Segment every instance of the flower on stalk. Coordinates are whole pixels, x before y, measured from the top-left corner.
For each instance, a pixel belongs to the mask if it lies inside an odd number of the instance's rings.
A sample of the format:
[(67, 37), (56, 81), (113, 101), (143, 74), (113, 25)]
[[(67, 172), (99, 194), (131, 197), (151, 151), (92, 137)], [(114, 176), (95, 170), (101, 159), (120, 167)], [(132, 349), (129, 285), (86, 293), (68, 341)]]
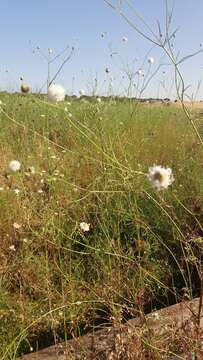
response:
[(10, 170), (12, 170), (14, 172), (19, 171), (21, 167), (21, 163), (17, 160), (12, 160), (11, 162), (10, 160), (9, 166)]
[(51, 84), (48, 90), (48, 99), (51, 101), (59, 102), (64, 100), (65, 98), (66, 91), (65, 90), (62, 86), (57, 84), (53, 84), (52, 86)]
[(160, 166), (154, 165), (154, 166), (149, 168), (148, 178), (149, 180), (152, 184), (152, 186), (158, 190), (161, 190), (166, 189), (173, 183), (174, 179), (171, 168), (167, 168)]
[(31, 90), (31, 88), (29, 84), (22, 84), (20, 90), (21, 88), (21, 92), (24, 94), (26, 94), (30, 92)]
[(137, 72), (137, 74), (141, 76), (142, 75), (144, 75), (142, 70), (140, 68)]
[(152, 65), (152, 63), (153, 65), (155, 61), (153, 57), (149, 57), (148, 59), (148, 63)]
[(124, 36), (123, 35), (122, 41), (124, 42), (128, 42), (128, 38)]
[(80, 225), (80, 229), (84, 232), (89, 232), (90, 228), (90, 224), (89, 224), (85, 222), (81, 222)]
[(85, 90), (84, 89), (80, 89), (79, 92), (80, 96), (84, 96), (85, 94)]

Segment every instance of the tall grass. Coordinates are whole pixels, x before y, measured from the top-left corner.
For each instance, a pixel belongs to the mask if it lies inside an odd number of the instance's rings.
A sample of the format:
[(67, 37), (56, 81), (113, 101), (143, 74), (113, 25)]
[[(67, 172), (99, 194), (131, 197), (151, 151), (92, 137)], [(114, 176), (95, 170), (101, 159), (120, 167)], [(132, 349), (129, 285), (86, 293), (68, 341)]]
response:
[[(40, 96), (33, 95), (23, 96), (16, 94), (10, 95), (1, 93), (0, 98), (3, 104), (0, 114), (0, 187), (4, 189), (0, 193), (0, 265), (0, 333), (1, 343), (0, 356), (4, 359), (13, 359), (18, 355), (85, 332), (116, 321), (122, 321), (139, 314), (199, 294), (200, 282), (198, 274), (202, 239), (202, 201), (203, 183), (202, 166), (203, 156), (198, 142), (189, 124), (185, 123), (184, 114), (176, 105), (166, 106), (158, 104), (133, 104), (132, 100), (120, 101), (107, 100), (102, 102), (71, 99), (71, 106), (66, 102), (56, 105), (50, 105)], [(174, 171), (175, 183), (165, 192), (158, 192), (153, 189), (146, 176), (149, 166), (155, 164), (169, 165)], [(22, 165), (20, 173), (11, 173), (7, 166), (12, 159), (18, 159)], [(83, 221), (90, 223), (90, 231), (84, 234), (78, 225)], [(13, 223), (21, 225), (17, 230)], [(12, 244), (16, 250), (9, 249)], [(14, 193), (19, 188), (19, 194)]]

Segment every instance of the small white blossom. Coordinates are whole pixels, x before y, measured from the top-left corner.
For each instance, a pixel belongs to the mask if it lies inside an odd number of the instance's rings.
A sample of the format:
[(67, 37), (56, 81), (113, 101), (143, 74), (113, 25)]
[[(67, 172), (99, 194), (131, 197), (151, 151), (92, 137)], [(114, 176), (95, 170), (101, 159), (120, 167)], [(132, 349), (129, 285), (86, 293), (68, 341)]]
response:
[(79, 92), (80, 96), (84, 96), (85, 94), (85, 90), (84, 89), (80, 89)]
[(81, 222), (80, 225), (80, 229), (84, 232), (89, 232), (90, 228), (90, 224), (89, 224), (85, 222)]
[(21, 167), (21, 163), (17, 160), (12, 160), (9, 164), (10, 171), (11, 170), (14, 172), (19, 171)]
[(173, 176), (171, 168), (167, 168), (160, 166), (158, 166), (154, 165), (154, 166), (149, 168), (148, 179), (157, 190), (167, 189), (169, 185), (171, 185), (174, 180), (174, 176)]
[(19, 195), (20, 191), (20, 189), (16, 188), (15, 190), (14, 188), (14, 193), (17, 195)]
[(15, 222), (13, 224), (14, 229), (19, 230), (21, 227), (21, 225)]
[(155, 61), (153, 57), (149, 57), (148, 59), (148, 63), (152, 65), (152, 63), (153, 65)]
[(9, 249), (12, 251), (16, 251), (15, 245), (11, 245), (10, 247), (9, 245)]
[(65, 90), (61, 85), (53, 84), (52, 86), (51, 84), (48, 90), (48, 99), (51, 101), (59, 102), (64, 100), (65, 98), (66, 91)]
[(143, 72), (140, 68), (137, 72), (137, 74), (141, 76), (142, 74), (143, 76)]
[(102, 100), (99, 96), (97, 99), (98, 104), (99, 103), (103, 102), (102, 101)]

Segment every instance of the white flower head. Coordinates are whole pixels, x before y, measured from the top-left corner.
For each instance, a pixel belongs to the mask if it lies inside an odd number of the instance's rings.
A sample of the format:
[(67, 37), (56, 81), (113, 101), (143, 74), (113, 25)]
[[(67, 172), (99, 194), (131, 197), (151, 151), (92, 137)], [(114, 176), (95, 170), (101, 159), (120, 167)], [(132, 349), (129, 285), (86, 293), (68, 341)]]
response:
[(148, 178), (151, 183), (152, 183), (153, 187), (157, 189), (157, 190), (161, 190), (166, 189), (173, 183), (174, 179), (171, 168), (167, 168), (160, 166), (154, 165), (154, 166), (149, 168)]
[(11, 245), (10, 247), (9, 245), (9, 249), (12, 251), (16, 251), (15, 245)]
[(53, 84), (52, 86), (51, 84), (48, 90), (48, 99), (51, 101), (59, 102), (64, 100), (65, 98), (66, 91), (65, 90), (63, 87), (63, 86), (57, 84)]
[(21, 85), (21, 89), (20, 87), (22, 93), (25, 94), (29, 93), (31, 90), (31, 88), (29, 84), (25, 84), (25, 83)]
[(20, 191), (20, 189), (16, 188), (15, 187), (14, 192), (16, 195), (19, 195)]
[(99, 96), (97, 99), (98, 104), (99, 103), (103, 102), (102, 101), (102, 100)]
[(152, 63), (153, 65), (155, 61), (153, 57), (149, 57), (148, 59), (148, 63), (152, 65)]
[(140, 68), (137, 72), (137, 74), (141, 76), (142, 74), (143, 76), (143, 72)]
[(128, 38), (124, 36), (122, 38), (123, 43), (124, 42), (128, 42)]
[(80, 96), (84, 96), (85, 94), (85, 90), (84, 89), (80, 89), (79, 92)]
[(80, 229), (84, 232), (89, 232), (90, 228), (90, 224), (89, 224), (85, 222), (81, 222), (80, 225)]
[(19, 224), (15, 222), (13, 224), (14, 229), (19, 230), (21, 228), (21, 224)]
[(11, 162), (10, 160), (9, 166), (10, 170), (12, 170), (14, 172), (19, 171), (21, 167), (21, 163), (17, 160), (12, 160)]

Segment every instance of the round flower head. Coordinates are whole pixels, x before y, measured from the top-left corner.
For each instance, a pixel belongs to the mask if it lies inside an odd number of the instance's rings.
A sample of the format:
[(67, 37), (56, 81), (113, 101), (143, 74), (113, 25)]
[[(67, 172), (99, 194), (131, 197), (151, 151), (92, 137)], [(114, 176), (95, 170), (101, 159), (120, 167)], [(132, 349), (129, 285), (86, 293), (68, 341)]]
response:
[(85, 222), (81, 222), (80, 225), (80, 229), (84, 232), (89, 232), (90, 228), (90, 224), (89, 224)]
[(123, 35), (122, 41), (124, 42), (128, 42), (128, 38), (124, 36)]
[(12, 160), (9, 164), (10, 171), (11, 170), (14, 172), (19, 171), (21, 167), (21, 163), (17, 160)]
[(169, 185), (171, 185), (174, 180), (174, 176), (173, 176), (171, 168), (167, 168), (160, 166), (158, 166), (154, 165), (154, 166), (149, 168), (148, 178), (149, 180), (152, 184), (152, 186), (158, 190), (160, 190), (167, 189)]
[(148, 63), (152, 65), (152, 63), (153, 65), (155, 61), (153, 57), (149, 57), (148, 59)]
[(52, 86), (51, 84), (48, 90), (48, 99), (51, 101), (59, 102), (64, 100), (66, 92), (64, 88), (60, 85), (54, 84)]
[(30, 92), (31, 91), (31, 87), (27, 84), (22, 84), (21, 87), (21, 92), (24, 94), (26, 94)]
[(137, 74), (141, 76), (142, 74), (143, 76), (143, 72), (140, 68), (137, 72)]
[(85, 90), (84, 89), (80, 89), (79, 92), (80, 96), (84, 96), (85, 94)]

